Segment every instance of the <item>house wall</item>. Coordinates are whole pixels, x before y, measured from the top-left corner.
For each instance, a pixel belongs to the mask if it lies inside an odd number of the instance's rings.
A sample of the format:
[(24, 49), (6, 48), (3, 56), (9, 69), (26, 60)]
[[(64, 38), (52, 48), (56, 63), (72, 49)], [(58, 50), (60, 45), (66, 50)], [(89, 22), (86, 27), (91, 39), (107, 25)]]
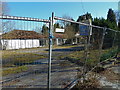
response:
[(23, 39), (13, 39), (11, 40), (1, 40), (1, 42), (4, 50), (5, 49), (14, 49), (27, 48), (40, 47), (44, 46), (44, 43), (41, 42), (45, 42), (44, 39), (25, 39), (27, 40)]
[(79, 44), (80, 42), (80, 38), (78, 37), (76, 37), (71, 40), (72, 44)]
[(65, 44), (67, 39), (56, 38), (56, 45), (60, 45)]

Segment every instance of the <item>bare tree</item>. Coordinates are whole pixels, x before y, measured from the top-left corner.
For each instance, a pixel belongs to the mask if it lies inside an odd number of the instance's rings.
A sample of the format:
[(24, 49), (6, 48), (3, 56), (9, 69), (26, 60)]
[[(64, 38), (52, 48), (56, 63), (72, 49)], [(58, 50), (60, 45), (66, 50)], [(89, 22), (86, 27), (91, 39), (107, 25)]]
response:
[(0, 15), (8, 15), (9, 13), (9, 8), (7, 2), (0, 1)]
[(68, 39), (71, 39), (75, 37), (74, 27), (70, 25), (66, 27), (65, 30), (65, 34), (66, 34)]
[[(72, 23), (69, 22), (61, 21), (61, 25), (65, 28), (65, 27), (70, 25)], [(73, 18), (67, 15), (63, 15), (62, 18), (70, 20), (73, 20)]]
[(38, 26), (36, 26), (35, 31), (38, 33), (42, 33), (41, 30), (42, 32), (42, 28)]
[[(67, 39), (66, 43), (71, 44), (72, 43), (74, 38), (75, 38), (75, 34), (76, 32), (75, 31), (75, 27), (73, 23), (64, 21), (61, 21), (61, 23), (64, 29), (65, 29), (65, 34), (68, 36), (66, 37)], [(73, 18), (67, 15), (63, 15), (62, 19), (63, 18), (69, 20), (73, 20), (74, 22)]]
[(119, 23), (120, 21), (120, 11), (118, 10), (119, 11), (115, 11), (116, 19), (117, 23)]
[[(0, 21), (2, 25), (1, 24), (2, 28), (1, 26), (2, 30), (1, 33), (5, 33), (10, 31), (14, 29), (15, 23), (14, 21), (8, 20), (2, 20)], [(0, 14), (1, 16), (5, 15), (9, 15), (9, 12), (10, 10), (7, 3), (8, 2), (0, 1)]]

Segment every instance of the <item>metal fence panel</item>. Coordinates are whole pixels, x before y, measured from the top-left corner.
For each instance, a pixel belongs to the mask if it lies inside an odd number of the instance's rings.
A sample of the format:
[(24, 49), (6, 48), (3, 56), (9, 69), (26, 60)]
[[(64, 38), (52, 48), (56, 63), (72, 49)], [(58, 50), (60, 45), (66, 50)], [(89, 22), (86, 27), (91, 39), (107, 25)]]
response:
[(40, 19), (16, 17), (9, 16), (5, 16), (3, 17), (2, 18), (2, 31), (3, 33), (1, 38), (1, 42), (2, 48), (1, 46), (2, 60), (2, 87), (5, 88), (47, 88), (47, 84), (48, 66), (48, 42), (48, 36), (42, 34), (42, 26), (47, 23), (49, 23), (49, 20), (44, 20)]
[[(52, 17), (48, 20), (43, 19), (31, 18), (11, 16), (1, 16), (0, 19), (2, 19), (2, 25), (3, 33), (1, 37), (0, 47), (2, 55), (2, 87), (5, 88), (49, 88), (47, 89), (54, 88), (66, 88), (68, 89), (72, 87), (77, 83), (74, 82), (80, 81), (84, 83), (90, 72), (92, 72), (93, 76), (97, 76), (97, 73), (101, 72), (101, 67), (106, 68), (108, 64), (114, 62), (109, 58), (112, 58), (116, 56), (120, 49), (120, 32), (118, 31), (107, 28), (92, 25), (87, 23), (79, 22), (74, 21), (70, 19), (66, 19), (54, 16), (52, 13)], [(45, 23), (49, 23), (49, 26), (45, 25)], [(41, 30), (44, 30), (45, 32), (41, 32)], [(56, 28), (60, 30), (56, 31)], [(55, 19), (55, 24), (54, 22)]]

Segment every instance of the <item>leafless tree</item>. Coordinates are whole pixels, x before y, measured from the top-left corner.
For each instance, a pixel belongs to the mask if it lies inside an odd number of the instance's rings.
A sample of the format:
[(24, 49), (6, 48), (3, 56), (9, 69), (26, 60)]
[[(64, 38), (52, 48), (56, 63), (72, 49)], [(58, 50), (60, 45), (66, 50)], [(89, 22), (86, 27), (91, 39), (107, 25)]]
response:
[(119, 11), (115, 11), (116, 19), (117, 22), (120, 22), (120, 11), (118, 10)]
[(38, 26), (37, 27), (36, 25), (35, 30), (37, 33), (42, 33), (41, 30), (42, 32), (42, 28)]
[(7, 3), (8, 2), (0, 1), (0, 15), (8, 15), (9, 13), (9, 8)]
[[(61, 23), (64, 28), (71, 24), (70, 22), (61, 21)], [(63, 15), (62, 18), (70, 20), (73, 20), (72, 17), (71, 17), (67, 15)]]
[[(14, 29), (15, 23), (14, 21), (8, 20), (2, 20), (0, 21), (2, 25), (1, 24), (2, 28), (1, 26), (2, 30), (0, 32), (5, 33), (10, 31)], [(9, 15), (10, 10), (7, 3), (8, 2), (0, 1), (0, 14), (1, 16), (5, 15)]]

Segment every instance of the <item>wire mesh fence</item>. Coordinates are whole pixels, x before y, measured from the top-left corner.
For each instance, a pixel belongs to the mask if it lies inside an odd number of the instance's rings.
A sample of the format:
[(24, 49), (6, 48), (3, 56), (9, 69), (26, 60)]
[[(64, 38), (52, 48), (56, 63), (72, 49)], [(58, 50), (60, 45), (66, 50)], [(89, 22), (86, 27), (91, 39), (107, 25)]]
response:
[[(54, 26), (54, 35), (55, 38), (57, 43), (62, 43), (58, 45), (60, 46), (53, 47), (53, 51), (52, 66), (52, 71), (53, 78), (51, 79), (53, 83), (52, 82), (52, 87), (56, 87), (60, 86), (60, 88), (65, 87), (70, 87), (69, 85), (76, 84), (73, 82), (77, 81), (81, 81), (76, 85), (80, 84), (79, 85), (79, 88), (86, 87), (86, 82), (90, 77), (87, 77), (89, 76), (88, 73), (92, 73), (94, 77), (92, 77), (94, 81), (95, 79), (97, 84), (98, 77), (98, 73), (99, 73), (111, 65), (116, 60), (113, 60), (118, 53), (119, 51), (119, 40), (120, 40), (119, 36), (120, 32), (110, 29), (102, 27), (91, 25), (85, 22), (84, 23), (78, 22), (73, 21), (73, 20), (64, 18), (54, 17), (56, 21), (56, 22)], [(59, 66), (56, 70), (56, 72), (54, 72), (55, 70), (54, 71), (55, 60)], [(57, 29), (59, 28), (64, 29), (64, 33), (63, 31), (58, 31)], [(93, 81), (91, 85), (94, 84), (94, 87), (97, 87)], [(85, 85), (80, 87), (80, 85), (84, 85), (83, 84)], [(55, 35), (59, 35), (59, 37), (57, 36), (55, 36)], [(60, 36), (61, 34), (61, 38)], [(55, 56), (54, 54), (55, 52)], [(55, 80), (56, 78), (56, 82)]]
[[(2, 87), (5, 88), (35, 88), (40, 87), (45, 88), (47, 87), (47, 83), (48, 65), (48, 51), (46, 51), (48, 48), (48, 36), (43, 34), (42, 33), (42, 26), (49, 22), (40, 22), (39, 19), (29, 18), (24, 18), (21, 20), (18, 19), (23, 17), (9, 17), (13, 19), (3, 19), (2, 22), (2, 30), (3, 34), (1, 36), (2, 62)], [(33, 20), (33, 21), (29, 21), (31, 20)]]
[[(48, 20), (32, 18), (14, 17), (11, 16), (7, 17), (3, 17), (2, 24), (3, 33), (1, 36), (1, 41), (2, 63), (2, 87), (5, 88), (61, 88), (65, 88), (69, 87), (70, 89), (69, 85), (73, 85), (75, 81), (81, 81), (83, 84), (89, 77), (88, 73), (95, 73), (91, 75), (96, 76), (97, 76), (97, 73), (102, 72), (100, 71), (104, 68), (109, 67), (111, 63), (115, 62), (116, 60), (111, 61), (110, 57), (111, 58), (116, 58), (118, 53), (119, 53), (120, 47), (120, 32), (118, 31), (102, 27), (92, 25), (85, 22), (81, 23), (82, 22), (76, 22), (70, 19), (66, 19), (52, 16), (52, 19)], [(104, 62), (108, 60), (110, 62)], [(52, 20), (55, 19), (54, 21)]]

